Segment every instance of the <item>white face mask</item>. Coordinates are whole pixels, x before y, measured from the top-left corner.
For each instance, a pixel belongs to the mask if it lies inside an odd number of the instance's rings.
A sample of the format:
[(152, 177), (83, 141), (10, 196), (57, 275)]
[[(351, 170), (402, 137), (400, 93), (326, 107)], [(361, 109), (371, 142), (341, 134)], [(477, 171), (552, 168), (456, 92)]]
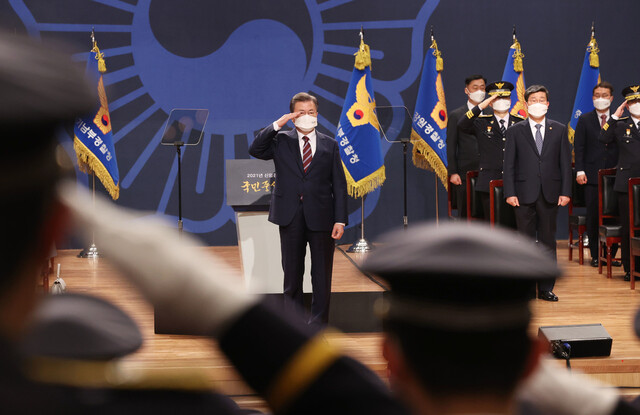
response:
[(636, 102), (636, 103), (629, 105), (629, 107), (628, 108), (630, 113), (637, 118), (640, 118), (640, 102)]
[(497, 99), (493, 104), (493, 108), (495, 111), (502, 112), (508, 111), (511, 106), (511, 100), (509, 99)]
[(311, 132), (317, 125), (317, 117), (306, 114), (295, 119), (294, 123), (297, 128), (304, 132)]
[(609, 108), (611, 103), (612, 102), (608, 99), (604, 98), (598, 98), (593, 100), (594, 107), (598, 110), (603, 111)]
[(479, 90), (469, 93), (469, 99), (477, 103), (479, 103), (483, 101), (485, 97), (485, 91), (481, 90)]
[(540, 103), (536, 103), (528, 106), (528, 113), (533, 116), (537, 118), (542, 117), (547, 113), (548, 107), (547, 105)]

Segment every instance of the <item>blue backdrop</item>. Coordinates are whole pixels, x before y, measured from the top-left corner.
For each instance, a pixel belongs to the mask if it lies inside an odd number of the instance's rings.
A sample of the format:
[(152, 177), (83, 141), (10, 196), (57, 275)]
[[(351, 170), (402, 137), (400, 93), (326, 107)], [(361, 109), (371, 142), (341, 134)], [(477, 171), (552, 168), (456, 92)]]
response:
[[(616, 86), (615, 106), (621, 101), (618, 92), (622, 87), (639, 81), (637, 48), (633, 40), (638, 38), (640, 27), (628, 23), (630, 16), (640, 16), (640, 2), (620, 1), (614, 4), (595, 0), (540, 0), (518, 3), (508, 0), (325, 0), (213, 1), (199, 0), (5, 0), (0, 2), (0, 23), (7, 32), (27, 33), (44, 41), (62, 40), (71, 44), (81, 65), (91, 47), (89, 33), (94, 26), (99, 46), (106, 56), (107, 72), (105, 76), (121, 182), (120, 204), (177, 219), (177, 162), (174, 148), (159, 145), (164, 124), (172, 108), (207, 108), (211, 111), (202, 145), (185, 149), (183, 159), (183, 210), (185, 229), (200, 236), (209, 245), (236, 244), (234, 213), (225, 203), (224, 159), (249, 158), (247, 150), (255, 132), (288, 111), (288, 101), (295, 92), (308, 91), (319, 97), (320, 128), (333, 136), (348, 85), (361, 26), (365, 29), (365, 41), (371, 46), (373, 82), (378, 105), (404, 105), (413, 113), (424, 54), (429, 46), (429, 29), (433, 26), (444, 61), (443, 79), (449, 111), (465, 103), (463, 78), (472, 73), (483, 73), (491, 82), (501, 76), (513, 25), (517, 24), (518, 36), (523, 48), (526, 83), (543, 83), (551, 90), (549, 117), (565, 123), (569, 120), (591, 24), (595, 19), (602, 77)], [(388, 179), (382, 188), (366, 197), (366, 236), (373, 240), (382, 232), (402, 226), (402, 146), (382, 142)], [(433, 174), (410, 166), (408, 174), (409, 224), (436, 216), (436, 181)], [(357, 240), (361, 213), (359, 200), (350, 200), (350, 224), (342, 242)], [(75, 159), (69, 132), (59, 133), (71, 159)], [(438, 183), (441, 218), (446, 216), (446, 192)], [(566, 237), (566, 210), (559, 214), (559, 237)], [(87, 177), (79, 172), (78, 181), (87, 183)]]

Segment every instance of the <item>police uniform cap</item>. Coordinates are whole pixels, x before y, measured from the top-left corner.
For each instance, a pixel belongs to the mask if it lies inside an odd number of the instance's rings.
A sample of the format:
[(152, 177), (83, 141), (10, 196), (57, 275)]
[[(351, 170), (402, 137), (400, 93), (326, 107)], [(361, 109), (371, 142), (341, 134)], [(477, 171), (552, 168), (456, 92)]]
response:
[(637, 85), (631, 85), (624, 88), (621, 92), (626, 101), (631, 101), (636, 99), (640, 99), (640, 85), (635, 84)]
[(426, 326), (452, 330), (476, 330), (483, 331), (526, 326), (531, 318), (527, 303), (534, 295), (536, 281), (553, 279), (561, 274), (554, 259), (528, 238), (509, 230), (490, 228), (486, 225), (448, 223), (440, 225), (430, 224), (417, 226), (388, 235), (372, 255), (366, 258), (362, 269), (378, 275), (389, 284), (390, 290), (384, 305), (377, 310), (385, 320), (399, 320), (419, 326)]
[(81, 294), (47, 295), (37, 310), (27, 332), (23, 345), (23, 351), (27, 356), (87, 360), (109, 360), (127, 355), (139, 349), (143, 342), (141, 333), (135, 322), (117, 306), (99, 298)]
[(487, 94), (490, 96), (497, 95), (501, 97), (511, 97), (511, 92), (514, 88), (513, 84), (509, 82), (505, 81), (500, 81), (498, 82), (494, 82), (490, 84), (486, 87)]

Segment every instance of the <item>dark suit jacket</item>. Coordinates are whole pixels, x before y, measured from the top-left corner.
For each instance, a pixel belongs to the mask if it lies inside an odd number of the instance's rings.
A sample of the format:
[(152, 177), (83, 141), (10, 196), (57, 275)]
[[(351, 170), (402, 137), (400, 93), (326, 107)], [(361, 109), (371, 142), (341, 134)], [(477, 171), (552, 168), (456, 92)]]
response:
[(614, 190), (621, 193), (628, 193), (628, 179), (632, 177), (640, 177), (640, 133), (630, 117), (625, 117), (621, 118), (617, 121), (610, 117), (600, 133), (599, 140), (604, 143), (612, 143), (617, 142), (619, 152)]
[(291, 222), (302, 199), (305, 219), (308, 228), (313, 231), (331, 231), (335, 222), (347, 223), (348, 218), (347, 203), (347, 188), (345, 176), (340, 156), (338, 142), (316, 130), (317, 137), (316, 150), (307, 173), (304, 172), (296, 129), (276, 132), (271, 124), (257, 134), (249, 150), (252, 156), (264, 160), (273, 159), (276, 170), (276, 180), (270, 207), (269, 220), (277, 225), (286, 226)]
[[(458, 122), (468, 110), (467, 104), (466, 103), (448, 114), (447, 133), (447, 150), (448, 172), (450, 175), (459, 174), (464, 184), (465, 176), (467, 171), (478, 169), (479, 158), (478, 145), (475, 135), (462, 131), (458, 129)], [(484, 113), (491, 113), (491, 108), (484, 110)]]
[[(499, 122), (494, 114), (481, 115), (481, 109), (477, 106), (461, 117), (458, 123), (458, 128), (463, 132), (475, 135), (478, 144), (479, 154), (479, 172), (475, 190), (488, 193), (490, 190), (490, 181), (502, 179), (504, 152), (506, 137), (501, 133)], [(510, 115), (506, 129), (523, 120), (521, 117)]]
[(601, 128), (597, 112), (594, 110), (580, 116), (576, 127), (574, 143), (575, 157), (575, 167), (576, 171), (584, 171), (587, 177), (587, 184), (597, 186), (598, 174), (598, 170), (616, 166), (618, 159), (618, 147), (616, 142), (607, 143), (603, 143), (598, 140)]
[(566, 125), (560, 123), (547, 118), (541, 156), (537, 151), (535, 142), (528, 119), (509, 128), (506, 133), (506, 140), (503, 175), (505, 198), (517, 196), (520, 204), (526, 204), (535, 203), (541, 192), (548, 203), (557, 203), (560, 195), (571, 197), (572, 174), (570, 145), (568, 138)]

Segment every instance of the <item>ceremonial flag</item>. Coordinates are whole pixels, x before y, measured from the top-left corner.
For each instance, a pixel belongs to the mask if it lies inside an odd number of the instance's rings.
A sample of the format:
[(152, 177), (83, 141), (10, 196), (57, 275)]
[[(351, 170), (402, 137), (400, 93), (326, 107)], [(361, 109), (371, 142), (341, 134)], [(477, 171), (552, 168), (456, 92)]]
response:
[(446, 130), (448, 118), (444, 92), (441, 75), (443, 68), (443, 60), (435, 40), (432, 35), (432, 44), (428, 50), (424, 61), (422, 75), (416, 102), (412, 125), (411, 140), (413, 147), (413, 162), (417, 167), (434, 171), (444, 186), (448, 189)]
[(386, 178), (382, 154), (380, 130), (378, 119), (375, 110), (375, 102), (370, 69), (371, 61), (369, 46), (364, 43), (361, 33), (361, 43), (355, 59), (355, 64), (336, 133), (336, 140), (339, 144), (341, 157), (347, 181), (349, 195), (355, 198), (361, 197), (382, 185)]
[(578, 120), (581, 114), (594, 110), (593, 99), (592, 101), (593, 89), (600, 81), (598, 47), (594, 35), (593, 27), (591, 39), (586, 48), (582, 69), (573, 107), (572, 116), (568, 126), (569, 141), (573, 144), (574, 140), (575, 130)]
[(515, 28), (514, 26), (513, 37), (513, 43), (509, 50), (503, 74), (501, 80), (509, 82), (515, 86), (517, 101), (512, 103), (510, 114), (514, 115), (518, 115), (525, 118), (527, 117), (524, 95), (526, 87), (525, 83), (523, 65), (523, 60), (524, 54), (522, 53), (521, 46), (516, 37)]
[(119, 196), (119, 174), (113, 140), (111, 123), (103, 80), (102, 73), (107, 72), (104, 60), (104, 55), (99, 49), (92, 32), (93, 49), (89, 53), (86, 72), (89, 79), (94, 82), (98, 92), (99, 100), (96, 104), (96, 110), (87, 116), (76, 119), (74, 130), (74, 145), (80, 170), (86, 173), (94, 172), (115, 201)]

